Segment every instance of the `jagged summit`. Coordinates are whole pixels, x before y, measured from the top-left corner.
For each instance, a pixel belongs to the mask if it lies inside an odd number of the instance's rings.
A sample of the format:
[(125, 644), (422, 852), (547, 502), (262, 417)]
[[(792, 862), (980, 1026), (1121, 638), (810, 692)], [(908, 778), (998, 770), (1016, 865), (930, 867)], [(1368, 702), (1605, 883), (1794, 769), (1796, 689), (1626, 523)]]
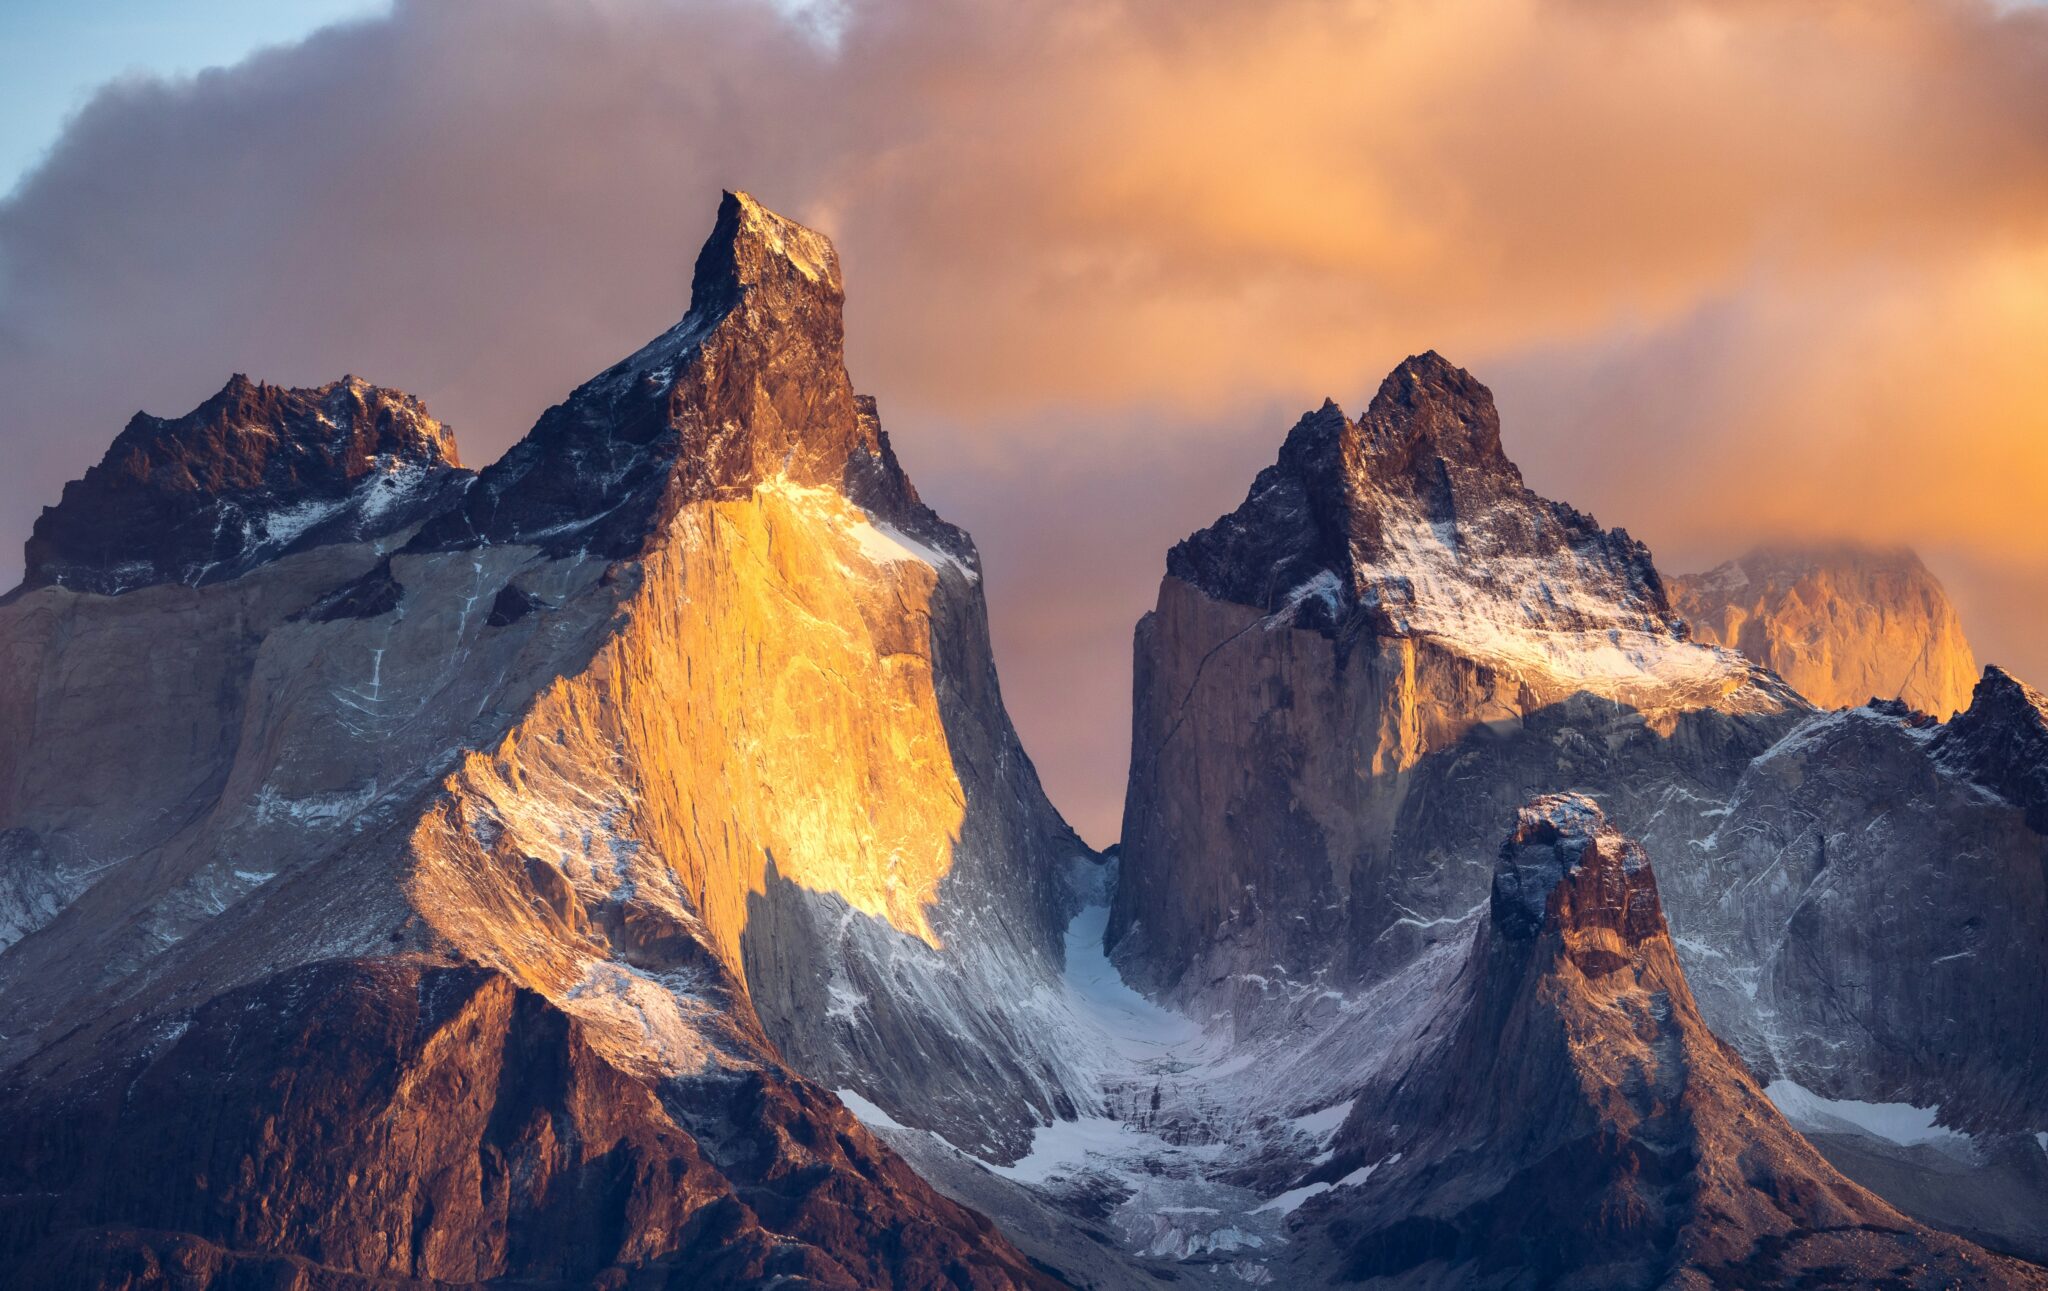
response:
[(220, 391), (180, 418), (164, 419), (137, 412), (97, 466), (66, 486), (59, 505), (44, 509), (25, 548), (24, 589), (55, 585), (109, 595), (156, 583), (210, 583), (232, 578), (271, 558), (324, 543), (375, 538), (416, 523), (465, 479), (452, 434), (413, 396), (350, 377), (318, 387), (293, 389), (258, 383), (236, 373)]
[[(1360, 424), (1362, 443), (1382, 477), (1400, 469), (1430, 471), (1440, 469), (1471, 474), (1496, 486), (1521, 485), (1521, 475), (1502, 448), (1498, 413), (1489, 388), (1432, 350), (1405, 360), (1384, 379)], [(1435, 480), (1416, 480), (1424, 488)]]
[(1986, 665), (1968, 708), (1950, 721), (1934, 741), (1937, 756), (2024, 811), (2029, 828), (2048, 835), (2048, 698), (1995, 665)]
[(1698, 639), (1737, 649), (1756, 662), (1774, 670), (1804, 696), (1823, 707), (1848, 707), (1872, 697), (1897, 698), (1943, 719), (1967, 706), (1977, 671), (1975, 655), (1943, 586), (1910, 548), (1871, 548), (1844, 542), (1764, 545), (1706, 572), (1668, 579), (1674, 607), (1688, 620)]
[(1510, 672), (1622, 699), (1676, 686), (1689, 692), (1734, 690), (1749, 682), (1749, 671), (1733, 653), (1692, 647), (1646, 547), (1621, 529), (1603, 530), (1591, 516), (1533, 493), (1503, 450), (1498, 413), (1486, 386), (1432, 351), (1405, 360), (1387, 377), (1357, 423), (1331, 401), (1303, 417), (1288, 434), (1275, 465), (1261, 472), (1242, 506), (1169, 552), (1168, 573), (1216, 600), (1248, 605), (1347, 642), (1358, 635), (1432, 638), (1459, 653)]
[(898, 465), (870, 401), (855, 394), (844, 366), (843, 295), (836, 252), (825, 236), (769, 211), (743, 193), (727, 192), (695, 265), (691, 306), (681, 321), (550, 408), (525, 439), (483, 474), (460, 508), (423, 530), (415, 547), (442, 550), (478, 541), (535, 543), (554, 551), (580, 550), (615, 559), (640, 553), (661, 524), (688, 500), (739, 496), (770, 480), (839, 489), (859, 504), (971, 563), (971, 544), (925, 509)]

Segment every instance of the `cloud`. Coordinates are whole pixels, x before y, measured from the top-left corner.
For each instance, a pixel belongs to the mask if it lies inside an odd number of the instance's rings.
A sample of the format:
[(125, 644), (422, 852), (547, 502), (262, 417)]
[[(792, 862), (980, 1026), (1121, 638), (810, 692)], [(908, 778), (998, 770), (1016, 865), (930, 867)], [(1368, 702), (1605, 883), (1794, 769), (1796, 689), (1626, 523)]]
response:
[(126, 82), (102, 92), (0, 214), (0, 530), (18, 535), (136, 408), (182, 412), (236, 370), (296, 384), (356, 373), (416, 391), (456, 427), (470, 460), (490, 459), (568, 388), (674, 320), (718, 187), (739, 186), (835, 235), (847, 266), (851, 357), (926, 494), (977, 533), (988, 557), (999, 657), (1015, 715), (1055, 794), (1098, 840), (1114, 836), (1127, 730), (1101, 715), (1123, 701), (1130, 625), (1148, 601), (1166, 543), (1232, 505), (1298, 410), (1332, 394), (1354, 410), (1402, 355), (1434, 346), (1493, 382), (1530, 481), (1643, 535), (1677, 568), (1720, 558), (1765, 532), (1851, 532), (1946, 552), (1983, 654), (2048, 678), (2038, 615), (2016, 609), (2048, 562), (2048, 147), (2048, 24), (2039, 12), (1965, 0), (1436, 0), (1009, 0), (834, 4), (822, 25), (746, 0), (419, 0), (187, 82)]

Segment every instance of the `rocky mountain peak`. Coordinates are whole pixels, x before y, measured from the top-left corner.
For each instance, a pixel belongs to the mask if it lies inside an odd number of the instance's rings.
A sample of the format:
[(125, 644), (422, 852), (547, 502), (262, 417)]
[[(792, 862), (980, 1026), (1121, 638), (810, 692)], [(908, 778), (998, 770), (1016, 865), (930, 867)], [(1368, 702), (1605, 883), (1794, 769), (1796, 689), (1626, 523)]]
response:
[(712, 232), (698, 254), (693, 275), (691, 313), (709, 316), (741, 305), (752, 294), (818, 294), (843, 302), (844, 293), (836, 250), (825, 236), (767, 209), (743, 191), (726, 191), (722, 197)]
[(1503, 452), (1498, 414), (1490, 389), (1432, 350), (1404, 360), (1383, 381), (1358, 425), (1362, 478), (1381, 488), (1403, 485), (1425, 501), (1450, 504), (1441, 518), (1455, 518), (1457, 494), (1475, 489), (1489, 494), (1521, 486), (1521, 474)]
[(871, 401), (855, 394), (843, 362), (843, 290), (836, 251), (826, 236), (770, 211), (743, 193), (727, 192), (695, 264), (690, 308), (682, 320), (548, 410), (525, 439), (484, 473), (459, 509), (424, 529), (415, 545), (440, 550), (476, 542), (525, 542), (619, 559), (643, 552), (666, 519), (691, 500), (740, 496), (771, 480), (839, 489), (856, 502), (971, 561), (966, 538), (924, 509), (893, 455)]
[(1646, 547), (1621, 529), (1604, 530), (1591, 516), (1533, 493), (1503, 449), (1498, 413), (1486, 386), (1432, 351), (1407, 359), (1386, 378), (1362, 418), (1354, 423), (1331, 401), (1303, 417), (1289, 433), (1274, 465), (1261, 472), (1241, 506), (1169, 552), (1167, 573), (1213, 600), (1246, 605), (1349, 644), (1360, 637), (1429, 638), (1477, 662), (1542, 682), (1544, 690), (1588, 691), (1634, 702), (1676, 694), (1708, 695), (1740, 690), (1751, 670), (1732, 653), (1691, 645)]
[(1508, 939), (1525, 942), (1548, 930), (1577, 938), (1597, 931), (1611, 933), (1629, 948), (1665, 931), (1661, 905), (1644, 848), (1608, 823), (1598, 804), (1583, 794), (1569, 793), (1542, 796), (1519, 810), (1515, 826), (1501, 849), (1493, 878), (1490, 906), (1492, 924)]
[(1968, 706), (1977, 673), (1976, 659), (1956, 611), (1941, 584), (1912, 550), (1872, 548), (1846, 543), (1764, 545), (1706, 572), (1669, 579), (1674, 606), (1701, 640), (1734, 648), (1777, 673), (1812, 702), (1831, 708), (1855, 706), (1871, 698), (1900, 698), (1913, 707), (1944, 718)]
[(1969, 708), (1951, 720), (1934, 741), (1938, 758), (2001, 796), (2024, 812), (2028, 826), (2038, 833), (2048, 834), (2048, 698), (1995, 665), (1987, 665), (1976, 687)]
[(314, 388), (287, 388), (256, 382), (239, 373), (185, 416), (167, 419), (137, 412), (97, 465), (66, 486), (58, 506), (44, 509), (26, 546), (24, 588), (57, 585), (109, 595), (151, 584), (220, 582), (276, 556), (319, 544), (388, 534), (415, 522), (468, 473), (461, 470), (453, 434), (410, 395), (350, 377)]

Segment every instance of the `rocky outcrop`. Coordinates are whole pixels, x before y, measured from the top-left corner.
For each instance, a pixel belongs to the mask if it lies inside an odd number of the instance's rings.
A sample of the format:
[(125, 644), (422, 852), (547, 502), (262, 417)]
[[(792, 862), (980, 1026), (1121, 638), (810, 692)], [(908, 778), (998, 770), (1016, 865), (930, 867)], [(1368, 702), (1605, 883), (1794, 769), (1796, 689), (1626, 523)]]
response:
[(1720, 827), (1697, 847), (1698, 864), (1672, 869), (1667, 885), (1681, 943), (1700, 947), (1691, 968), (1709, 1021), (1743, 1050), (1758, 1070), (1833, 1098), (1940, 1109), (1945, 1123), (1989, 1135), (2028, 1133), (2048, 1123), (2048, 1032), (2039, 1003), (2048, 996), (2048, 959), (2039, 930), (2048, 924), (2048, 840), (2030, 820), (2043, 764), (2043, 720), (2038, 698), (1998, 669), (1987, 669), (1970, 710), (1944, 726), (1893, 702), (1811, 717), (1747, 767)]
[(1322, 1230), (1321, 1268), (1349, 1282), (1392, 1287), (1585, 1285), (1612, 1288), (1897, 1285), (2048, 1286), (2048, 1275), (1915, 1224), (1835, 1171), (1781, 1116), (1740, 1062), (1702, 1023), (1661, 914), (1656, 881), (1643, 848), (1613, 829), (1588, 797), (1558, 794), (1524, 806), (1496, 862), (1488, 907), (1445, 1004), (1395, 1041), (1398, 1056), (1346, 1125), (1322, 1174), (1346, 1183), (1309, 1203), (1301, 1223)]
[(1527, 488), (1503, 452), (1492, 397), (1467, 374), (1429, 353), (1390, 374), (1358, 423), (1329, 404), (1301, 419), (1238, 510), (1173, 549), (1157, 607), (1137, 627), (1132, 768), (1125, 818), (1123, 875), (1109, 931), (1124, 970), (1181, 998), (1270, 976), (1358, 983), (1390, 971), (1451, 931), (1485, 897), (1490, 821), (1533, 793), (1571, 784), (1603, 792), (1619, 816), (1675, 838), (1707, 832), (1698, 816), (1805, 706), (1778, 681), (1733, 653), (1689, 642), (1643, 545)]
[(1670, 580), (1674, 606), (1700, 639), (1733, 648), (1778, 674), (1813, 703), (1830, 708), (1855, 706), (1873, 698), (1897, 698), (1915, 708), (1944, 718), (1968, 706), (1977, 671), (1975, 656), (1943, 587), (1910, 550), (1884, 551), (1840, 547), (1762, 548), (1707, 572)]
[(196, 585), (233, 579), (263, 561), (323, 544), (367, 541), (406, 530), (448, 503), (469, 481), (458, 463), (453, 436), (415, 398), (352, 378), (311, 389), (286, 389), (253, 383), (239, 373), (217, 394), (183, 417), (167, 420), (138, 413), (96, 466), (66, 486), (61, 503), (43, 511), (26, 546), (23, 589), (55, 585), (107, 595), (167, 582)]
[[(685, 322), (545, 416), (525, 444), (396, 529), (336, 526), (307, 541), (257, 543), (230, 565), (95, 595), (55, 577), (0, 606), (0, 909), (19, 936), (0, 957), (0, 1115), (18, 1131), (19, 1196), (0, 1233), (0, 1280), (54, 1268), (63, 1285), (114, 1286), (159, 1275), (222, 1288), (265, 1277), (350, 1287), (498, 1280), (547, 1285), (1042, 1285), (1048, 1276), (865, 1137), (828, 1090), (845, 1088), (997, 1159), (1028, 1146), (1033, 1125), (1097, 1096), (1047, 1019), (1081, 845), (1046, 802), (1000, 703), (972, 543), (922, 507), (842, 365), (837, 264), (823, 238), (728, 194)], [(189, 473), (194, 495), (326, 496), (326, 476), (273, 455)], [(189, 450), (232, 453), (226, 430)]]
[(1931, 747), (1938, 760), (1998, 795), (2022, 812), (2030, 829), (2048, 835), (2048, 699), (1995, 665), (1986, 667), (1966, 710), (1949, 721)]

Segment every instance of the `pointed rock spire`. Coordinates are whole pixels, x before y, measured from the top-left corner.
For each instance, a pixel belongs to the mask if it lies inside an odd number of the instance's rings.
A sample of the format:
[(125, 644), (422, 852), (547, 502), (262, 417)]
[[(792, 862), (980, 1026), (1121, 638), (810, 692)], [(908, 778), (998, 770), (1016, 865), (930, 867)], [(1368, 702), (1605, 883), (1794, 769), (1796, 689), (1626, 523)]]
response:
[(928, 533), (941, 523), (920, 505), (892, 455), (871, 404), (855, 394), (844, 365), (841, 279), (836, 251), (826, 236), (770, 211), (742, 192), (726, 192), (695, 264), (691, 307), (681, 321), (547, 411), (526, 438), (484, 473), (459, 510), (424, 528), (415, 545), (445, 549), (475, 542), (538, 542), (549, 549), (623, 558), (643, 552), (669, 516), (691, 500), (742, 496), (769, 478), (843, 489), (856, 501)]
[(751, 291), (778, 291), (820, 295), (843, 301), (844, 292), (835, 248), (825, 236), (763, 207), (744, 191), (725, 191), (722, 197), (712, 232), (697, 256), (693, 275), (691, 313), (703, 317), (718, 315), (740, 304)]

